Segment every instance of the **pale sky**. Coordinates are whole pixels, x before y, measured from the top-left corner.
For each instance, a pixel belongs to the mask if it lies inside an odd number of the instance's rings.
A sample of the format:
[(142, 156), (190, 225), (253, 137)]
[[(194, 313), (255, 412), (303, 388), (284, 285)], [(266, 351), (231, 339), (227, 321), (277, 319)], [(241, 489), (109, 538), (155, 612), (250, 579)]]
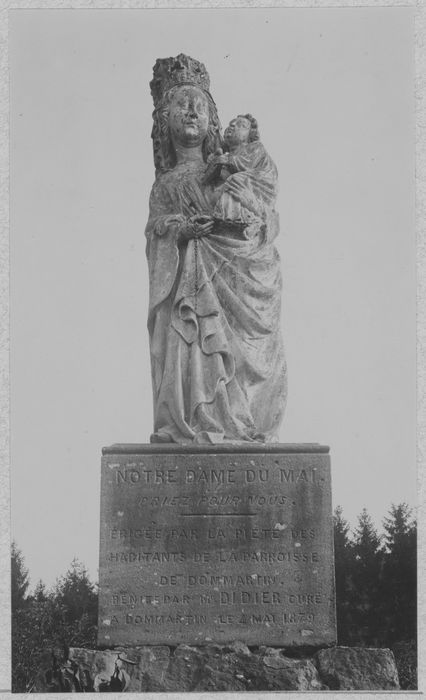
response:
[(279, 169), (281, 234), (279, 244), (284, 280), (282, 324), (289, 370), (289, 403), (281, 434), (281, 442), (319, 442), (331, 446), (333, 500), (352, 523), (365, 505), (379, 527), (392, 502), (416, 505), (415, 384), (415, 310), (413, 8), (185, 10), (18, 10), (10, 12), (11, 74), (11, 429), (12, 533), (23, 553), (34, 584), (40, 577), (50, 586), (77, 555), (97, 579), (101, 447), (116, 442), (148, 442), (152, 426), (150, 370), (146, 325), (148, 281), (144, 233), (154, 173), (151, 142), (152, 108), (149, 83), (156, 58), (186, 53), (206, 63), (222, 126), (238, 113), (251, 112), (259, 121), (261, 138)]

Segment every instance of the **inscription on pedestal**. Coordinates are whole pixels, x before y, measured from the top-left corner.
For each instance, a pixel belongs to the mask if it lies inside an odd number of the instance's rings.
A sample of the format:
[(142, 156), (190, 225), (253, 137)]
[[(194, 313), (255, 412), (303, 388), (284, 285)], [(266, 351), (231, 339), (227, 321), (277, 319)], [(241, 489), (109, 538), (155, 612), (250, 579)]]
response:
[(100, 572), (99, 645), (204, 643), (240, 640), (250, 645), (315, 646), (335, 643), (334, 567), (329, 456), (321, 446), (300, 446), (299, 452), (274, 445), (274, 451), (231, 452), (213, 448), (197, 452), (170, 452), (143, 446), (108, 449), (102, 459)]

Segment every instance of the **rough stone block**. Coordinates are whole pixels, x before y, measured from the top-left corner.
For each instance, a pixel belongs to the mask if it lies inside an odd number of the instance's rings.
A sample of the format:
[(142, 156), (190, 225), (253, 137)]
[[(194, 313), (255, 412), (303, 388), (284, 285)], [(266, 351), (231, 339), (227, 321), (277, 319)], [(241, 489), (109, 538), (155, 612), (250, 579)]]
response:
[(334, 569), (329, 449), (315, 445), (302, 445), (182, 447), (176, 446), (123, 445), (105, 449), (102, 464), (100, 573), (99, 646), (162, 644), (195, 644), (228, 643), (237, 639), (254, 646), (315, 647), (333, 644), (336, 638), (335, 622)]
[(144, 647), (111, 651), (107, 650), (94, 652), (82, 649), (71, 649), (70, 660), (78, 665), (80, 675), (86, 673), (91, 677), (94, 689), (106, 688), (114, 673), (115, 663), (119, 654), (123, 661), (122, 671), (126, 675), (127, 685), (124, 692), (207, 692), (261, 690), (321, 690), (323, 686), (315, 666), (310, 659), (290, 659), (272, 649), (266, 649), (262, 652), (253, 653), (244, 644), (237, 642), (228, 646), (218, 645), (195, 647), (180, 645), (174, 651), (164, 647)]
[(399, 689), (399, 681), (393, 653), (388, 649), (345, 647), (336, 647), (320, 650), (315, 657), (319, 672), (322, 678), (331, 690), (392, 690)]
[(285, 655), (285, 650), (273, 648), (268, 648), (263, 658), (264, 673), (267, 687), (270, 690), (297, 690), (301, 691), (316, 690), (323, 690), (324, 686), (319, 675), (316, 667), (312, 660), (308, 658), (294, 659)]

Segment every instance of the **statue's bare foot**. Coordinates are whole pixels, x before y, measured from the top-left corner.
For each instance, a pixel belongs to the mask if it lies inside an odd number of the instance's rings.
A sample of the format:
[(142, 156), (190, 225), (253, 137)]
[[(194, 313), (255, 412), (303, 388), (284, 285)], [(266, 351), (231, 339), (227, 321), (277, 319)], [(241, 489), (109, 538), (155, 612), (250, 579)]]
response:
[(150, 439), (150, 443), (169, 443), (173, 442), (170, 437), (169, 435), (162, 433), (156, 433), (158, 432), (151, 434)]

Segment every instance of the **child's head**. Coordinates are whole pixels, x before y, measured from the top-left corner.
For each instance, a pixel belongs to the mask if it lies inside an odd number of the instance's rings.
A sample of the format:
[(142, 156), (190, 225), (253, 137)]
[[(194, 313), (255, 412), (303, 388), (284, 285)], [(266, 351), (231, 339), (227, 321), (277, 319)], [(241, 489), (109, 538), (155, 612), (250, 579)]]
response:
[(231, 148), (254, 141), (259, 140), (258, 126), (257, 121), (253, 116), (249, 114), (239, 115), (230, 122), (224, 133), (224, 140), (227, 147)]

